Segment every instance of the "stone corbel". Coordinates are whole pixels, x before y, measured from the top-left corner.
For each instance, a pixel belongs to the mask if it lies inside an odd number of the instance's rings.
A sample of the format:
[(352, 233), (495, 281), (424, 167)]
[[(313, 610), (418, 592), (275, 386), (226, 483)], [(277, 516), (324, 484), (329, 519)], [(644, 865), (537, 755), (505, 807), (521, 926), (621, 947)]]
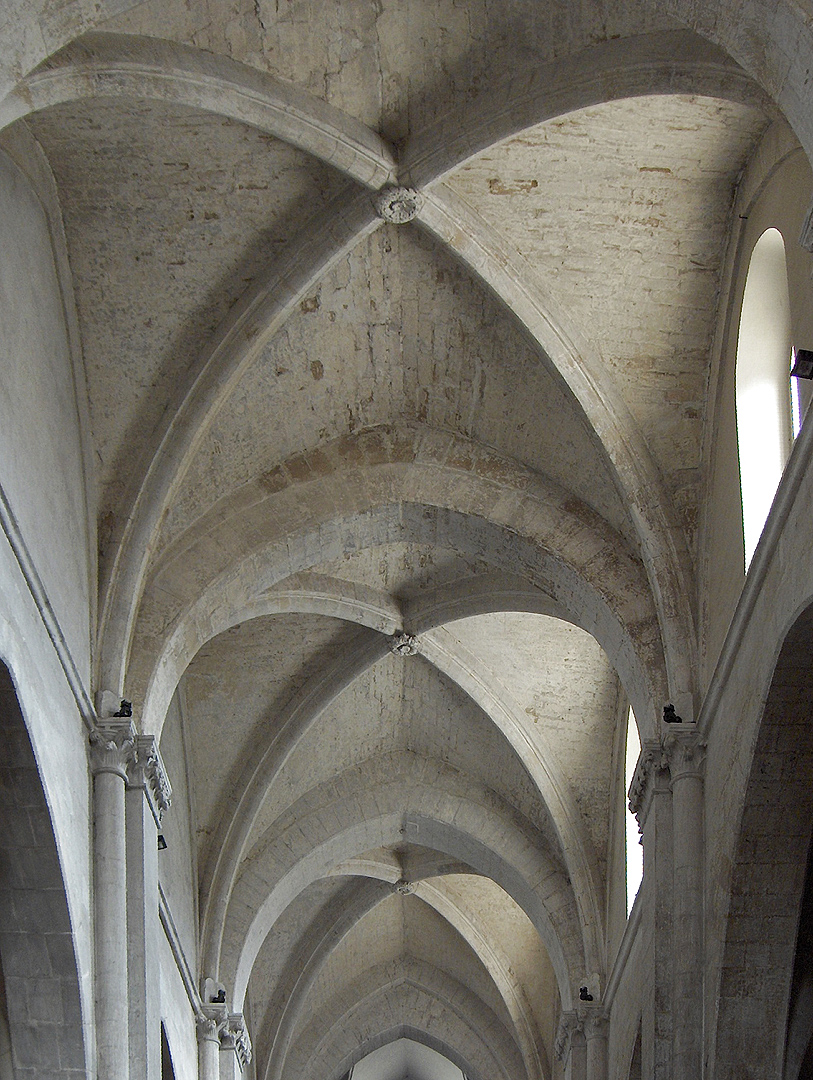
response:
[(171, 788), (161, 756), (154, 735), (136, 735), (133, 758), (128, 769), (128, 786), (132, 788), (138, 787), (144, 790), (157, 827), (161, 828), (161, 817), (171, 804)]

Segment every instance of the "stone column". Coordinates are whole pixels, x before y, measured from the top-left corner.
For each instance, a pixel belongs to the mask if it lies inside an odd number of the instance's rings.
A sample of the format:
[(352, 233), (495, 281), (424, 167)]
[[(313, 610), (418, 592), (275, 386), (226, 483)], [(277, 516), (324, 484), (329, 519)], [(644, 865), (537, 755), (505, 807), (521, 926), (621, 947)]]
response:
[(554, 1046), (555, 1055), (562, 1063), (566, 1080), (587, 1080), (587, 1051), (584, 1028), (584, 1020), (574, 1009), (561, 1013)]
[(673, 985), (673, 1072), (675, 1080), (694, 1080), (702, 1075), (703, 978), (702, 949), (703, 927), (703, 767), (705, 748), (693, 723), (671, 725), (662, 741), (670, 765), (673, 817), (673, 948), (674, 952)]
[(129, 767), (126, 795), (127, 889), (127, 932), (129, 975), (129, 1049), (130, 1075), (139, 1080), (161, 1080), (160, 1019), (160, 933), (158, 889), (158, 839), (162, 815), (170, 806), (171, 790), (154, 737), (138, 735), (135, 739), (135, 752)]
[(252, 1058), (252, 1050), (250, 1038), (242, 1013), (230, 1013), (221, 1034), (221, 1051), (232, 1051), (221, 1058), (221, 1080), (229, 1080), (236, 1075), (236, 1070), (242, 1073), (250, 1063)]
[(588, 1080), (607, 1080), (608, 1072), (608, 1038), (609, 1022), (607, 1017), (601, 1012), (592, 1010), (586, 1013), (584, 1020), (584, 1030), (586, 1041), (586, 1071)]
[(199, 1080), (232, 1080), (238, 1067), (241, 1074), (252, 1061), (252, 1045), (243, 1015), (239, 1013), (230, 1013), (224, 1001), (204, 1002), (197, 1020), (197, 1028), (199, 1052)]
[(127, 971), (125, 797), (126, 770), (134, 756), (135, 730), (130, 719), (109, 718), (103, 721), (91, 736), (91, 765), (94, 777), (95, 1020), (97, 1055), (97, 1080), (129, 1080), (128, 1024), (128, 975)]
[(647, 958), (646, 979), (643, 995), (645, 1006), (642, 1017), (642, 1073), (654, 1080), (672, 1080), (672, 904), (673, 826), (668, 764), (659, 740), (645, 740), (629, 793), (630, 810), (637, 816), (642, 835), (644, 851), (644, 876), (642, 886), (642, 928)]
[(228, 1017), (226, 1005), (204, 1005), (201, 1014), (197, 1018), (198, 1056), (198, 1070), (199, 1080), (219, 1080), (220, 1061), (219, 1063), (221, 1030)]

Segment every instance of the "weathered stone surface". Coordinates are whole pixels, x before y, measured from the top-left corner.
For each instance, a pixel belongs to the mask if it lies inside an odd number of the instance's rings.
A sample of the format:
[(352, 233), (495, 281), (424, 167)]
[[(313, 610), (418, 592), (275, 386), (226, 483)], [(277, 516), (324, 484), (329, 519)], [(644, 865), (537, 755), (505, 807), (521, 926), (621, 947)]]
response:
[[(16, 723), (3, 726), (0, 790), (0, 1075), (122, 1078), (151, 1080), (172, 1070), (178, 1080), (230, 1080), (254, 1048), (257, 1078), (340, 1077), (366, 1054), (412, 1038), (472, 1080), (564, 1080), (557, 1042), (572, 1080), (780, 1074), (788, 1025), (801, 1060), (809, 960), (796, 921), (813, 903), (806, 867), (811, 825), (810, 625), (813, 431), (802, 429), (744, 585), (735, 403), (738, 322), (750, 251), (768, 227), (784, 235), (792, 342), (810, 348), (813, 323), (812, 253), (796, 242), (810, 216), (813, 34), (803, 5), (787, 0), (638, 0), (382, 1), (10, 0), (0, 21), (0, 313), (0, 648)], [(624, 739), (630, 702), (643, 738), (647, 783), (632, 785), (644, 832), (646, 878), (624, 932)], [(159, 740), (175, 794), (147, 807), (131, 756)], [(89, 755), (88, 734), (123, 696), (134, 704), (123, 744)], [(664, 735), (660, 715), (670, 700), (688, 722)], [(694, 739), (706, 758), (681, 762), (674, 747)], [(127, 845), (118, 812), (127, 765)]]

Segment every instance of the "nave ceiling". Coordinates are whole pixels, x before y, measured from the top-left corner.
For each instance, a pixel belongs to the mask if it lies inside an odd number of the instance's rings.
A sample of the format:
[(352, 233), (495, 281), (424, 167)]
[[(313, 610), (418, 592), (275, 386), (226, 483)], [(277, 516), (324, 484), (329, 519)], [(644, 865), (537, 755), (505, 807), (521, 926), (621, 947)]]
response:
[[(17, 119), (47, 158), (61, 210), (84, 360), (99, 539), (98, 681), (137, 700), (176, 774), (185, 809), (167, 829), (173, 860), (187, 851), (199, 904), (201, 976), (220, 977), (253, 1024), (256, 1075), (273, 1080), (344, 1072), (388, 1030), (422, 1031), (476, 1077), (553, 1075), (556, 1019), (586, 981), (603, 994), (623, 924), (623, 753), (629, 702), (646, 736), (667, 699), (696, 700), (698, 530), (702, 527), (710, 379), (737, 180), (776, 114), (761, 90), (729, 58), (652, 5), (417, 2), (146, 2), (115, 15), (44, 62), (16, 94)], [(400, 182), (420, 193), (414, 221), (381, 221), (373, 195)], [(392, 650), (400, 632), (411, 634), (408, 656)]]

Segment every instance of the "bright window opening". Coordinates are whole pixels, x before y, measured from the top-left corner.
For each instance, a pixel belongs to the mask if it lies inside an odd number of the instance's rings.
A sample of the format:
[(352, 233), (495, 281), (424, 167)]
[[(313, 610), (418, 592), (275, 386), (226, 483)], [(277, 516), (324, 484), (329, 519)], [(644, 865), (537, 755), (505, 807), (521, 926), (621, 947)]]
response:
[[(800, 391), (800, 386), (797, 378), (790, 378), (790, 385), (791, 406), (792, 426), (792, 436), (795, 441), (801, 430), (802, 422), (804, 414)], [(792, 369), (795, 361), (795, 353), (791, 349), (791, 356), (790, 365)]]
[(348, 1080), (466, 1080), (464, 1072), (441, 1053), (410, 1038), (400, 1038), (373, 1051), (352, 1068)]
[(790, 450), (792, 435), (788, 360), (791, 350), (790, 308), (784, 242), (777, 229), (767, 229), (753, 249), (744, 292), (738, 339), (736, 367), (736, 403), (746, 569), (750, 563), (766, 520)]
[[(626, 873), (627, 895), (627, 914), (629, 915), (643, 878), (643, 849), (641, 844), (637, 820), (627, 805), (626, 818)], [(641, 749), (638, 731), (633, 712), (630, 707), (627, 726), (625, 770), (625, 791), (629, 792)]]

